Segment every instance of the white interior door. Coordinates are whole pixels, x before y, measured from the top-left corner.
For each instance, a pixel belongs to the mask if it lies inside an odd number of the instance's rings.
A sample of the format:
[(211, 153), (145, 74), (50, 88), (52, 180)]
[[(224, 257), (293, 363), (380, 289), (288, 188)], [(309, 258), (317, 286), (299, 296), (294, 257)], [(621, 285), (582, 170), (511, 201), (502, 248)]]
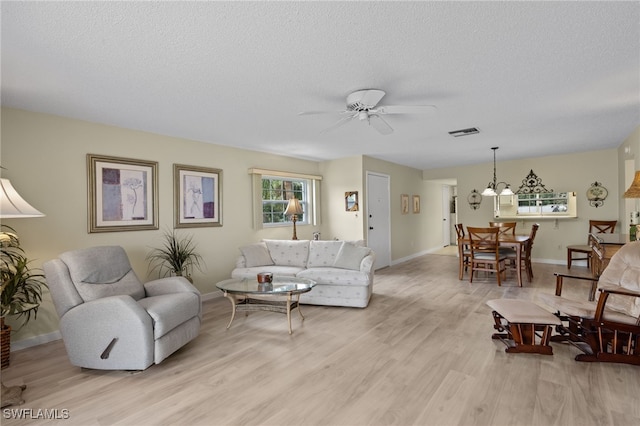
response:
[(367, 172), (367, 223), (367, 245), (376, 253), (376, 262), (374, 268), (375, 270), (391, 265), (390, 232), (391, 225), (390, 220), (390, 176), (375, 173)]
[(442, 185), (442, 218), (443, 240), (443, 246), (445, 247), (451, 245), (451, 223), (450, 219), (451, 213), (450, 209), (451, 189), (450, 185)]

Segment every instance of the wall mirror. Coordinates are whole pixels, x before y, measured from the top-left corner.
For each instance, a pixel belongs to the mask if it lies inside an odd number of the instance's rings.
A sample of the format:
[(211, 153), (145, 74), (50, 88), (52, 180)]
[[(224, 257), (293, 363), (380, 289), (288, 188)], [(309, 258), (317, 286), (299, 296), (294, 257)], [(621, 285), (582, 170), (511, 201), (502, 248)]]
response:
[(349, 192), (345, 192), (345, 207), (346, 211), (357, 211), (359, 210), (358, 203), (358, 192), (356, 191), (351, 191)]

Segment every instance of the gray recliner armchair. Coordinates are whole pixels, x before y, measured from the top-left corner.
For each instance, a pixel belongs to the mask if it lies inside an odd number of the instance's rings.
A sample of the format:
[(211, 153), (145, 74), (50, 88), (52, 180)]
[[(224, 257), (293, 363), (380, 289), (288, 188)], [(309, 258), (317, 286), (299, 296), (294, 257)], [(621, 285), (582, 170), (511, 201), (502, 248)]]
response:
[(109, 370), (144, 370), (154, 363), (159, 363), (198, 335), (202, 319), (201, 296), (198, 290), (183, 277), (170, 277), (155, 280), (142, 284), (138, 279), (123, 248), (119, 246), (101, 246), (65, 252), (56, 259), (44, 263), (43, 267), (50, 292), (60, 320), (60, 330), (71, 363), (80, 367)]

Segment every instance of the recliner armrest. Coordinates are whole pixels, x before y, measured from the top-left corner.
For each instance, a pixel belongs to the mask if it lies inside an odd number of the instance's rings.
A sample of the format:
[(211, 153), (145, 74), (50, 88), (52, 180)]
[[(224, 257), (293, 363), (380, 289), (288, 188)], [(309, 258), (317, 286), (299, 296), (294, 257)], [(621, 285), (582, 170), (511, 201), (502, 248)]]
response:
[(171, 277), (162, 278), (150, 281), (144, 284), (145, 292), (147, 297), (183, 292), (191, 292), (200, 295), (200, 292), (184, 277), (173, 276)]

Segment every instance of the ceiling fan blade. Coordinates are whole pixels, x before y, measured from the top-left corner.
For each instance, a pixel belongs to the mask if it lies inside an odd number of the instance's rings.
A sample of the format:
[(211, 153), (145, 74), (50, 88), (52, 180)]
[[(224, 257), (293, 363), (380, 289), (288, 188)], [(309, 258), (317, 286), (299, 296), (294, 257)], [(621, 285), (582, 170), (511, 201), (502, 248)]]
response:
[(346, 116), (342, 118), (335, 123), (329, 127), (321, 131), (320, 134), (323, 134), (329, 132), (338, 128), (345, 124), (349, 121), (356, 117), (358, 115), (353, 114), (352, 115)]
[(393, 128), (390, 127), (388, 123), (379, 116), (374, 114), (369, 114), (369, 121), (370, 125), (376, 129), (380, 134), (387, 135), (393, 133)]
[(373, 89), (363, 91), (365, 92), (360, 102), (365, 105), (375, 106), (385, 96), (385, 92), (381, 90)]
[[(385, 95), (384, 91), (376, 89), (368, 89), (364, 90), (360, 90), (352, 93), (347, 96), (347, 102), (348, 109), (358, 109), (362, 107), (366, 107), (368, 109), (375, 106)], [(357, 106), (358, 108), (354, 108)]]
[(438, 108), (434, 105), (420, 105), (410, 106), (394, 105), (389, 106), (381, 106), (375, 109), (375, 112), (381, 114), (408, 114), (431, 113)]
[(329, 114), (334, 114), (338, 113), (339, 114), (344, 112), (342, 111), (304, 111), (306, 112), (301, 112), (297, 114), (300, 115), (310, 115)]

